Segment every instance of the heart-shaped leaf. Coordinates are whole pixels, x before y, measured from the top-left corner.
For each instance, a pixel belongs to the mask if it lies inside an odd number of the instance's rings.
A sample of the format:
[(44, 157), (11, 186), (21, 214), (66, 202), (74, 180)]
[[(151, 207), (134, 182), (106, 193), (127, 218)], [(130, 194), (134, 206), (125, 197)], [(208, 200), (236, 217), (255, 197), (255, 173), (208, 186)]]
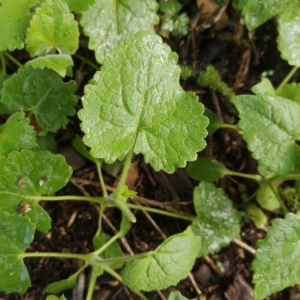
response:
[(194, 93), (183, 91), (179, 83), (180, 69), (177, 65), (177, 55), (171, 52), (169, 47), (162, 42), (161, 38), (151, 32), (138, 32), (135, 37), (130, 37), (123, 46), (116, 49), (112, 58), (107, 58), (104, 62), (102, 69), (96, 73), (92, 83), (86, 86), (83, 101), (83, 109), (79, 113), (79, 117), (82, 121), (82, 129), (85, 134), (84, 141), (87, 146), (91, 147), (91, 155), (97, 158), (103, 159), (108, 163), (112, 163), (117, 159), (122, 160), (133, 147), (135, 153), (143, 153), (147, 161), (157, 170), (161, 169), (172, 173), (176, 167), (184, 167), (187, 161), (196, 160), (196, 152), (204, 148), (205, 144), (204, 138), (207, 133), (205, 129), (208, 122), (207, 118), (203, 116), (203, 105), (198, 100)]

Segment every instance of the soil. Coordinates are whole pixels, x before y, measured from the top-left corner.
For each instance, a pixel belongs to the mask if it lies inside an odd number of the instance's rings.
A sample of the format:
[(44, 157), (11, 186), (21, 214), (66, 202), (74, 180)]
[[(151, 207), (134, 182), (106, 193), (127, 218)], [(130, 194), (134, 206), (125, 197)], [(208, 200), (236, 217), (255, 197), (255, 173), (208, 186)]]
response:
[[(164, 39), (179, 56), (180, 64), (191, 66), (198, 75), (209, 64), (213, 64), (219, 71), (223, 79), (236, 94), (249, 93), (252, 86), (259, 81), (262, 72), (273, 70), (270, 78), (276, 87), (291, 69), (280, 57), (276, 47), (277, 24), (275, 19), (263, 25), (251, 35), (242, 23), (240, 14), (228, 6), (223, 17), (218, 20), (210, 16), (205, 23), (191, 28), (187, 36), (181, 37), (173, 37), (157, 28), (157, 32), (163, 35)], [(209, 300), (251, 300), (253, 291), (251, 263), (253, 259), (253, 252), (232, 242), (228, 247), (222, 249), (219, 253), (197, 259), (189, 277), (176, 286), (159, 292), (145, 293), (147, 299), (167, 299), (171, 290), (178, 290), (189, 299), (198, 299), (202, 296)], [(28, 251), (43, 251), (67, 253), (87, 253), (93, 251), (92, 240), (97, 228), (99, 209), (96, 204), (76, 201), (64, 201), (58, 202), (42, 203), (52, 219), (52, 230), (47, 234), (37, 233)], [(193, 214), (192, 199), (193, 188), (197, 183), (189, 178), (184, 169), (180, 169), (171, 175), (161, 172), (155, 172), (144, 161), (142, 156), (136, 156), (133, 161), (127, 183), (129, 187), (136, 190), (139, 196), (130, 199), (135, 203)], [(76, 152), (72, 147), (72, 140), (76, 134), (82, 135), (79, 126), (79, 121), (75, 115), (67, 127), (61, 129), (54, 137), (58, 144), (59, 152), (63, 154), (74, 170), (73, 175), (66, 187), (57, 194), (62, 195), (83, 195), (100, 196), (101, 192), (97, 179), (95, 166)], [(120, 244), (126, 254), (130, 250), (137, 253), (154, 249), (167, 237), (185, 229), (188, 223), (183, 221), (153, 214), (146, 215), (139, 211), (136, 214), (137, 222), (126, 237), (127, 243)], [(0, 299), (19, 300), (36, 300), (47, 298), (43, 289), (52, 282), (64, 279), (75, 272), (82, 265), (81, 261), (65, 259), (43, 258), (25, 259), (31, 279), (32, 285), (25, 295), (0, 293)], [(240, 135), (232, 129), (222, 129), (207, 137), (207, 146), (198, 156), (211, 156), (222, 163), (231, 170), (248, 173), (256, 173), (256, 164)], [(195, 91), (205, 106), (213, 111), (225, 122), (234, 123), (238, 121), (235, 110), (225, 97), (208, 89), (197, 87), (195, 77), (182, 82), (183, 89)], [(110, 275), (105, 274), (98, 278), (93, 299), (140, 299)], [(230, 177), (226, 177), (216, 182), (217, 186), (222, 187), (233, 202), (235, 208), (239, 210), (242, 200), (242, 194), (250, 196), (257, 186), (251, 181)], [(257, 240), (264, 238), (266, 231), (257, 227), (250, 221), (242, 218), (239, 240), (256, 249)], [(84, 84), (93, 76), (95, 70), (75, 56), (74, 77), (78, 85), (77, 95), (82, 96)], [(114, 208), (106, 211), (103, 227), (105, 233), (112, 235), (120, 220), (120, 212)], [(80, 294), (86, 292), (91, 269), (86, 269), (81, 278), (83, 285), (64, 293), (67, 299), (80, 300)], [(271, 300), (284, 299), (297, 299), (292, 297), (300, 291), (295, 288), (285, 290), (266, 298)], [(104, 178), (110, 192), (118, 181), (118, 176), (112, 176), (104, 172)], [(78, 50), (78, 54), (95, 63), (93, 53), (83, 46)], [(184, 9), (192, 18), (201, 10), (194, 6), (185, 5)], [(25, 52), (15, 51), (14, 56), (20, 61), (28, 59)], [(86, 39), (82, 37), (81, 45), (86, 45)], [(298, 72), (293, 79), (300, 77)], [(269, 216), (270, 221), (274, 214)]]

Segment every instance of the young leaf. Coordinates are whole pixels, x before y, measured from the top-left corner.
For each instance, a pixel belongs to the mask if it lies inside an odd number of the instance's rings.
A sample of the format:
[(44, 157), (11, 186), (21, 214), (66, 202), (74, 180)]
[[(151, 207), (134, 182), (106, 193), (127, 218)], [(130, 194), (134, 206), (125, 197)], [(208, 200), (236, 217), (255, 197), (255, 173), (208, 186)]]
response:
[(62, 188), (66, 183), (72, 172), (71, 168), (67, 165), (63, 156), (52, 154), (48, 151), (34, 152), (27, 150), (23, 150), (20, 152), (12, 152), (6, 157), (0, 157), (0, 164), (2, 172), (0, 172), (0, 209), (11, 213), (28, 215), (32, 222), (37, 225), (37, 229), (43, 232), (47, 232), (51, 227), (51, 220), (47, 213), (38, 203), (39, 200), (37, 196), (46, 195), (51, 195)]
[(7, 0), (2, 0), (0, 7), (0, 18), (1, 22), (0, 31), (0, 51), (7, 50), (12, 51), (16, 49), (20, 49), (24, 47), (24, 37), (31, 18), (30, 11), (31, 7), (38, 3), (38, 0), (13, 0), (15, 1)]
[[(102, 259), (114, 258), (123, 256), (123, 253), (121, 248), (117, 241), (114, 241), (111, 245), (104, 250), (100, 255)], [(111, 235), (103, 234), (101, 235), (94, 236), (93, 241), (95, 251), (96, 250), (100, 248), (105, 244), (111, 239)], [(118, 269), (122, 267), (123, 266), (123, 262), (117, 262), (113, 263), (110, 263), (109, 266), (113, 269)]]
[(280, 205), (270, 186), (265, 183), (261, 183), (257, 191), (256, 198), (257, 202), (261, 205), (260, 206), (267, 210), (272, 211), (276, 210), (276, 209), (280, 208)]
[(194, 190), (194, 205), (197, 217), (197, 218), (192, 225), (193, 230), (196, 235), (201, 237), (201, 249), (198, 254), (199, 257), (218, 251), (222, 247), (226, 246), (236, 237), (240, 230), (239, 217), (236, 211), (232, 207), (232, 203), (221, 188), (216, 188), (214, 184), (205, 182), (201, 182)]
[(168, 300), (187, 300), (189, 299), (181, 295), (182, 294), (178, 291), (174, 291), (172, 292), (171, 292), (168, 298)]
[(66, 290), (71, 289), (75, 287), (77, 282), (77, 279), (81, 272), (81, 269), (80, 272), (77, 272), (71, 275), (66, 279), (54, 282), (48, 285), (44, 290), (44, 292), (49, 293), (60, 293)]
[(68, 300), (63, 296), (65, 295), (63, 295), (58, 298), (59, 297), (52, 295), (48, 295), (50, 296), (47, 296), (46, 300)]
[(188, 175), (192, 178), (196, 180), (202, 181), (215, 181), (219, 179), (228, 174), (231, 174), (231, 171), (227, 169), (223, 163), (218, 162), (215, 160), (209, 157), (201, 157), (196, 160), (196, 161), (189, 163), (187, 169)]
[(6, 293), (16, 292), (25, 293), (26, 289), (30, 286), (30, 279), (25, 265), (21, 256), (32, 241), (34, 236), (35, 229), (35, 225), (31, 223), (28, 217), (20, 215), (13, 215), (7, 212), (0, 210), (0, 241), (1, 239), (0, 248), (0, 290)]
[(279, 17), (279, 25), (278, 29), (279, 31), (279, 35), (277, 40), (278, 48), (281, 53), (281, 57), (287, 61), (291, 65), (300, 66), (300, 47), (299, 26), (300, 4), (297, 0), (296, 3), (291, 3), (287, 5)]
[(75, 111), (73, 107), (77, 101), (77, 97), (73, 95), (76, 89), (76, 85), (74, 81), (63, 83), (60, 76), (54, 71), (47, 69), (20, 68), (11, 78), (5, 81), (2, 91), (2, 101), (9, 109), (30, 111), (34, 114), (39, 124), (44, 130), (54, 132), (58, 130), (62, 126), (67, 124), (68, 122), (67, 116), (74, 115)]
[(213, 133), (222, 126), (223, 123), (222, 123), (217, 115), (213, 112), (207, 108), (205, 108), (204, 115), (209, 119), (209, 123), (207, 128), (208, 134), (212, 134)]
[(254, 94), (267, 94), (271, 96), (275, 96), (275, 90), (271, 82), (268, 78), (263, 77), (260, 82), (252, 87), (251, 90)]
[(0, 125), (0, 156), (6, 155), (12, 151), (17, 151), (26, 148), (31, 149), (37, 146), (36, 137), (36, 133), (33, 127), (29, 125), (30, 119), (25, 117), (25, 112), (16, 112), (15, 114), (11, 115), (9, 119), (8, 119), (4, 125)]
[(57, 55), (50, 55), (39, 57), (27, 62), (25, 65), (27, 67), (37, 68), (42, 69), (46, 68), (51, 69), (58, 73), (61, 77), (65, 77), (67, 74), (67, 68), (73, 66), (73, 61), (70, 55), (63, 54), (59, 54)]
[(105, 57), (112, 55), (114, 48), (118, 45), (123, 44), (127, 36), (132, 35), (141, 30), (153, 30), (153, 25), (158, 23), (158, 17), (156, 14), (158, 7), (156, 0), (127, 0), (126, 2), (119, 0), (112, 1), (110, 0), (96, 0), (95, 4), (89, 7), (87, 11), (82, 13), (82, 17), (80, 23), (83, 28), (83, 32), (89, 37), (89, 48), (95, 51), (96, 58), (99, 63), (102, 63)]
[(95, 0), (83, 0), (85, 1), (79, 0), (63, 0), (68, 4), (70, 11), (74, 11), (76, 13), (80, 13), (88, 9), (90, 5), (94, 4), (95, 2)]
[(147, 161), (157, 170), (161, 169), (171, 173), (177, 167), (183, 167), (189, 161), (196, 159), (196, 152), (204, 148), (205, 144), (203, 139), (207, 133), (205, 129), (208, 122), (207, 118), (203, 116), (203, 105), (199, 103), (194, 93), (183, 91), (179, 84), (180, 68), (176, 65), (177, 55), (171, 52), (169, 47), (162, 42), (161, 38), (151, 32), (139, 32), (133, 37), (128, 38), (124, 46), (116, 48), (113, 57), (105, 60), (101, 71), (97, 72), (91, 84), (86, 86), (83, 101), (83, 108), (79, 113), (79, 117), (82, 121), (82, 130), (86, 134), (83, 140), (91, 149), (91, 153), (94, 157), (102, 158), (108, 163), (112, 163), (117, 159), (122, 160), (133, 147), (135, 153), (143, 153)]
[(143, 290), (148, 291), (165, 288), (171, 285), (176, 285), (179, 281), (187, 276), (193, 265), (200, 247), (200, 239), (194, 235), (190, 227), (182, 233), (170, 237), (155, 250), (149, 253), (148, 257), (143, 259), (139, 259), (126, 263), (125, 267), (122, 272), (123, 282), (131, 289), (135, 291)]
[(273, 293), (281, 290), (289, 286), (295, 285), (300, 279), (300, 251), (299, 247), (300, 225), (300, 217), (293, 214), (288, 213), (284, 219), (277, 219), (273, 220), (272, 225), (267, 230), (268, 233), (265, 239), (258, 243), (259, 248), (256, 253), (252, 266), (254, 273), (253, 281), (255, 285), (254, 292), (254, 300), (260, 300)]
[(247, 203), (243, 208), (248, 217), (253, 221), (256, 227), (266, 228), (265, 227), (266, 225), (268, 220), (266, 216), (262, 210), (259, 207), (252, 203)]
[(299, 104), (300, 106), (300, 84), (298, 83), (292, 83), (290, 84), (285, 84), (282, 88), (277, 91), (276, 90), (276, 95), (281, 97), (286, 98), (295, 102)]
[(67, 4), (62, 0), (46, 0), (40, 7), (36, 9), (36, 12), (31, 21), (30, 26), (27, 31), (26, 46), (27, 51), (30, 53), (31, 57), (45, 55), (49, 54), (56, 50), (61, 54), (72, 54), (76, 51), (78, 47), (79, 31), (77, 22), (74, 20), (74, 16), (70, 12)]
[(269, 171), (274, 172), (279, 175), (283, 175), (293, 173), (300, 167), (300, 148), (295, 141), (300, 139), (300, 106), (294, 102), (278, 96), (273, 97), (265, 94), (256, 96), (246, 95), (236, 96), (233, 101), (237, 108), (240, 114), (240, 120), (239, 125), (243, 131), (243, 137), (246, 141), (248, 145), (248, 149), (253, 152), (253, 157), (258, 160), (260, 164), (268, 168)]

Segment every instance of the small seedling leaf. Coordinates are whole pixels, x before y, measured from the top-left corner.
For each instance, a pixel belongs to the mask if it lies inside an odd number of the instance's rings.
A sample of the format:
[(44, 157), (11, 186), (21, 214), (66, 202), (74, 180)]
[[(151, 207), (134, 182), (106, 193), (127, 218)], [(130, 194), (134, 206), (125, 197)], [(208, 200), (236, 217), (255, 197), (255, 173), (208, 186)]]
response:
[(280, 208), (280, 205), (274, 194), (274, 193), (268, 184), (264, 183), (261, 183), (257, 191), (256, 198), (257, 202), (261, 205), (260, 206), (267, 210), (272, 211), (276, 210), (276, 209)]
[(280, 15), (278, 20), (279, 28), (278, 26), (279, 33), (278, 40), (277, 38), (278, 49), (281, 53), (281, 57), (287, 61), (291, 65), (300, 66), (300, 47), (299, 24), (300, 8), (300, 4), (297, 0), (296, 3), (290, 3), (284, 10)]
[(212, 134), (213, 133), (222, 126), (223, 123), (222, 123), (217, 115), (213, 112), (207, 108), (205, 108), (204, 115), (209, 119), (209, 123), (207, 128), (208, 134)]
[(200, 247), (201, 247), (199, 238), (195, 236), (190, 227), (182, 233), (173, 236), (169, 238), (164, 242), (154, 251), (150, 252), (147, 258), (139, 259), (126, 263), (125, 267), (122, 272), (123, 282), (131, 289), (135, 291), (141, 290), (148, 291), (163, 289), (171, 285), (176, 285), (179, 281), (187, 276), (193, 265)]
[(68, 5), (70, 10), (75, 12), (76, 13), (80, 13), (87, 10), (89, 7), (91, 5), (95, 3), (95, 0), (83, 0), (85, 1), (79, 0), (64, 0)]
[(6, 157), (0, 157), (0, 163), (2, 172), (0, 172), (0, 210), (12, 213), (29, 216), (32, 222), (36, 224), (38, 231), (47, 232), (51, 227), (51, 219), (47, 213), (38, 203), (37, 196), (46, 195), (51, 195), (62, 188), (66, 183), (72, 172), (71, 168), (67, 164), (63, 156), (59, 155), (55, 155), (47, 151), (35, 152), (28, 150), (23, 150), (20, 152), (12, 152)]
[(76, 89), (76, 85), (74, 81), (63, 83), (60, 76), (54, 71), (47, 69), (20, 68), (11, 78), (5, 81), (2, 91), (2, 101), (9, 109), (29, 111), (34, 114), (38, 123), (44, 130), (54, 132), (58, 130), (62, 126), (68, 123), (67, 116), (75, 115), (75, 111), (73, 107), (77, 102), (77, 97), (73, 95)]
[(187, 300), (189, 299), (181, 295), (182, 294), (178, 291), (174, 291), (172, 292), (171, 292), (168, 298), (168, 300)]
[(30, 22), (31, 17), (30, 10), (31, 7), (38, 3), (38, 0), (13, 0), (15, 1), (7, 0), (2, 0), (0, 7), (0, 18), (2, 26), (0, 28), (0, 51), (8, 50), (12, 51), (16, 49), (22, 49), (24, 46), (24, 40), (25, 34)]
[(76, 285), (78, 276), (80, 275), (80, 272), (77, 272), (71, 275), (66, 279), (54, 282), (48, 285), (44, 290), (44, 292), (49, 293), (60, 293), (66, 290), (74, 288)]
[(293, 173), (300, 167), (300, 148), (295, 141), (300, 139), (300, 106), (296, 103), (284, 98), (277, 96), (273, 97), (265, 94), (263, 95), (243, 95), (235, 97), (233, 101), (239, 112), (240, 120), (239, 125), (243, 132), (243, 137), (248, 145), (248, 149), (253, 152), (253, 157), (258, 160), (260, 164), (268, 168), (269, 171), (274, 172), (279, 175), (283, 175)]
[(264, 77), (260, 80), (262, 81), (252, 87), (251, 90), (254, 94), (267, 94), (271, 96), (275, 96), (275, 90), (270, 80), (269, 79)]
[(110, 1), (112, 0), (97, 0), (95, 4), (91, 6), (87, 11), (82, 13), (82, 17), (80, 23), (82, 25), (84, 33), (89, 37), (89, 48), (95, 51), (95, 55), (98, 62), (102, 63), (105, 58), (113, 53), (113, 49), (118, 45), (123, 44), (127, 36), (132, 35), (141, 30), (153, 30), (153, 25), (158, 23), (158, 17), (156, 14), (158, 7), (157, 1), (153, 0), (129, 0), (125, 2), (120, 0)]
[(213, 183), (202, 182), (194, 189), (194, 200), (193, 200), (197, 218), (192, 225), (193, 230), (196, 235), (201, 237), (201, 249), (198, 254), (199, 257), (203, 257), (210, 253), (214, 253), (223, 247), (228, 245), (237, 235), (240, 232), (239, 217), (236, 211), (232, 207), (232, 203), (221, 188), (217, 188)]
[(254, 292), (254, 300), (260, 300), (271, 294), (281, 290), (289, 286), (292, 286), (299, 282), (300, 278), (300, 250), (299, 246), (300, 226), (300, 217), (293, 214), (288, 213), (284, 219), (274, 219), (271, 226), (267, 228), (267, 234), (266, 238), (258, 243), (259, 248), (256, 253), (252, 266), (254, 273), (253, 281), (255, 285)]
[(105, 60), (101, 71), (97, 72), (91, 84), (86, 86), (83, 101), (83, 108), (79, 113), (79, 117), (82, 121), (82, 129), (85, 134), (83, 141), (90, 147), (92, 156), (103, 159), (108, 163), (112, 163), (117, 159), (122, 160), (133, 147), (135, 153), (143, 153), (146, 161), (150, 163), (156, 170), (164, 170), (171, 173), (178, 167), (184, 167), (187, 161), (196, 160), (196, 152), (204, 148), (205, 144), (204, 138), (207, 133), (205, 129), (208, 122), (207, 118), (202, 115), (204, 110), (194, 93), (183, 91), (179, 84), (180, 69), (177, 65), (177, 55), (171, 52), (169, 47), (162, 42), (161, 38), (151, 32), (139, 32), (133, 37), (128, 38), (125, 45), (116, 49), (113, 57)]
[(62, 295), (59, 297), (52, 295), (48, 295), (50, 296), (47, 296), (46, 300), (68, 300), (63, 296), (65, 295)]
[(252, 203), (247, 203), (243, 208), (243, 209), (247, 215), (254, 223), (256, 227), (265, 228), (266, 225), (268, 220), (266, 216), (262, 210), (256, 205)]
[(31, 223), (28, 217), (20, 215), (14, 215), (0, 209), (0, 241), (1, 239), (0, 248), (0, 290), (6, 293), (16, 292), (25, 293), (26, 289), (30, 286), (30, 279), (25, 265), (21, 256), (32, 241), (34, 236), (35, 229), (35, 225)]
[[(115, 241), (107, 247), (104, 251), (100, 253), (101, 258), (104, 259), (114, 258), (123, 256), (123, 253), (121, 248), (117, 241)], [(111, 238), (111, 236), (103, 233), (100, 235), (94, 236), (93, 241), (94, 246), (94, 250), (97, 250), (106, 244)], [(123, 262), (113, 262), (108, 265), (113, 269), (118, 269), (122, 267), (123, 266)]]
[(46, 0), (36, 11), (30, 23), (30, 26), (27, 31), (26, 48), (32, 57), (50, 54), (56, 50), (61, 54), (74, 54), (78, 47), (79, 33), (78, 24), (74, 19), (74, 15), (70, 13), (68, 6), (63, 0)]
[(31, 149), (37, 146), (36, 137), (36, 133), (33, 127), (29, 125), (30, 119), (25, 117), (25, 112), (16, 112), (15, 114), (11, 115), (9, 119), (8, 119), (4, 125), (0, 125), (0, 156), (6, 156), (9, 152), (13, 151), (17, 151), (23, 149)]
[(32, 60), (27, 62), (25, 65), (27, 67), (37, 68), (42, 69), (46, 68), (51, 69), (58, 73), (60, 76), (64, 77), (68, 74), (67, 73), (68, 68), (73, 66), (73, 61), (70, 55), (64, 54), (59, 54), (55, 55), (50, 55), (38, 57)]
[(296, 83), (293, 83), (289, 84), (285, 84), (282, 88), (277, 91), (276, 90), (276, 95), (281, 97), (289, 99), (299, 104), (300, 106), (300, 84)]
[(196, 180), (203, 181), (215, 181), (219, 179), (228, 174), (231, 174), (231, 171), (227, 169), (223, 163), (218, 162), (215, 160), (209, 157), (201, 157), (196, 160), (196, 161), (189, 163), (187, 169), (188, 175), (192, 178)]

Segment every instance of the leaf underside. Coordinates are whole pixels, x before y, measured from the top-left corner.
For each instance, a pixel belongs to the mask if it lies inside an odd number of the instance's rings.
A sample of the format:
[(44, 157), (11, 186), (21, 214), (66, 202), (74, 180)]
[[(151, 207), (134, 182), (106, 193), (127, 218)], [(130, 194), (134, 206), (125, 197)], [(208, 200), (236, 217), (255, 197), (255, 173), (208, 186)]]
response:
[(254, 292), (254, 300), (260, 300), (271, 294), (293, 285), (300, 281), (300, 250), (299, 246), (300, 236), (300, 218), (294, 214), (288, 213), (284, 219), (274, 219), (271, 226), (267, 230), (267, 235), (265, 239), (259, 242), (259, 248), (256, 253), (252, 266), (254, 273), (253, 281), (255, 285)]
[(156, 13), (158, 8), (157, 1), (153, 0), (117, 0), (113, 1), (109, 0), (97, 0), (94, 5), (90, 6), (88, 10), (82, 13), (82, 17), (80, 23), (83, 28), (83, 32), (89, 37), (89, 48), (95, 51), (95, 55), (98, 62), (102, 63), (107, 56), (110, 56), (116, 46), (122, 44), (127, 36), (132, 35), (141, 30), (153, 30), (153, 26), (159, 22), (158, 17)]
[(240, 120), (239, 125), (243, 131), (243, 137), (248, 145), (248, 149), (253, 152), (253, 157), (258, 160), (260, 164), (266, 167), (269, 171), (274, 172), (279, 175), (284, 175), (296, 172), (300, 165), (300, 148), (295, 141), (300, 140), (300, 106), (296, 103), (287, 99), (276, 96), (272, 97), (265, 94), (263, 95), (244, 95), (235, 97), (233, 101), (239, 112)]
[(83, 101), (83, 109), (79, 113), (79, 117), (82, 121), (82, 129), (85, 134), (84, 141), (87, 146), (91, 147), (91, 155), (97, 158), (103, 159), (108, 163), (112, 163), (118, 159), (122, 160), (133, 147), (135, 153), (143, 153), (146, 160), (157, 170), (161, 169), (172, 173), (176, 167), (184, 167), (187, 161), (196, 160), (196, 152), (204, 148), (205, 144), (203, 139), (207, 133), (205, 129), (208, 122), (207, 118), (203, 116), (204, 109), (194, 93), (183, 91), (179, 83), (180, 69), (177, 65), (177, 55), (170, 51), (169, 47), (162, 42), (161, 38), (150, 32), (138, 32), (135, 37), (128, 38), (125, 45), (116, 49), (112, 58), (106, 59), (101, 70), (95, 74), (92, 84), (86, 86)]

